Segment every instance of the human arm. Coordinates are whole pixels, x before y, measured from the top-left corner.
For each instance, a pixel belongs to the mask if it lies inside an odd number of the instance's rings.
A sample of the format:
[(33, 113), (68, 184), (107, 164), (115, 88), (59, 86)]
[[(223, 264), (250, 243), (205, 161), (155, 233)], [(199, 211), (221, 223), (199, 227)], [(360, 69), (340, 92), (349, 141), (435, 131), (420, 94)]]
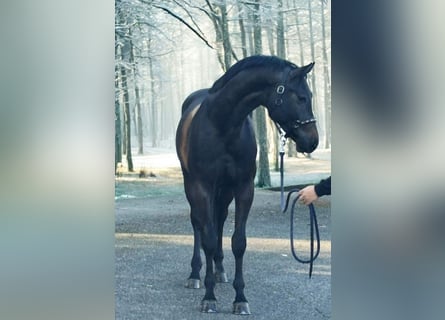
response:
[(303, 204), (308, 205), (319, 198), (321, 196), (326, 195), (330, 195), (331, 193), (331, 178), (330, 176), (326, 179), (321, 180), (318, 184), (308, 186), (299, 191), (300, 199)]
[(325, 195), (330, 195), (331, 193), (331, 176), (330, 176), (327, 178), (322, 180), (317, 184), (314, 186), (316, 194), (318, 195), (318, 197)]

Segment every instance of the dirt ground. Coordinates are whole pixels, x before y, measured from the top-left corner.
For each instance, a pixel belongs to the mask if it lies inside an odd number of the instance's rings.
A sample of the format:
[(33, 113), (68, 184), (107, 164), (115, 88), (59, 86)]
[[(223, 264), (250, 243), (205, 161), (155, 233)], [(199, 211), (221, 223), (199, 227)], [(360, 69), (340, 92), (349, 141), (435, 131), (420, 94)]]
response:
[[(231, 251), (230, 241), (234, 223), (234, 208), (231, 204), (225, 226), (223, 243), (225, 256), (224, 263), (230, 283), (216, 285), (219, 312), (215, 314), (201, 314), (199, 308), (205, 289), (186, 289), (183, 285), (190, 272), (190, 262), (193, 245), (192, 229), (189, 219), (189, 207), (183, 192), (182, 177), (178, 168), (174, 166), (147, 169), (156, 177), (125, 176), (116, 179), (115, 225), (116, 279), (116, 319), (221, 319), (243, 317), (232, 315), (231, 310), (235, 292), (231, 284), (234, 273), (234, 259)], [(321, 244), (320, 254), (314, 265), (312, 279), (308, 277), (308, 265), (296, 262), (291, 255), (289, 239), (289, 213), (280, 213), (280, 194), (276, 191), (257, 189), (247, 226), (247, 248), (244, 261), (245, 292), (252, 314), (248, 319), (329, 319), (331, 315), (330, 277), (331, 273), (331, 246), (330, 197), (323, 197), (315, 203), (320, 230)], [(303, 257), (307, 257), (309, 250), (309, 224), (307, 207), (298, 205), (295, 223), (295, 242), (297, 250)], [(205, 267), (200, 274), (203, 279)]]

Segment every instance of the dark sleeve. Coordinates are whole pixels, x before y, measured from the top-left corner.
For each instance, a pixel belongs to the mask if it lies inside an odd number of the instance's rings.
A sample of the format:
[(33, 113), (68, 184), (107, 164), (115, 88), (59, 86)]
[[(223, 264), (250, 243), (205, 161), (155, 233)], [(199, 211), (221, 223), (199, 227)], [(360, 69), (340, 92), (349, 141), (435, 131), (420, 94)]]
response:
[(320, 197), (320, 196), (329, 195), (331, 194), (331, 176), (330, 176), (326, 179), (324, 179), (314, 186), (316, 194)]

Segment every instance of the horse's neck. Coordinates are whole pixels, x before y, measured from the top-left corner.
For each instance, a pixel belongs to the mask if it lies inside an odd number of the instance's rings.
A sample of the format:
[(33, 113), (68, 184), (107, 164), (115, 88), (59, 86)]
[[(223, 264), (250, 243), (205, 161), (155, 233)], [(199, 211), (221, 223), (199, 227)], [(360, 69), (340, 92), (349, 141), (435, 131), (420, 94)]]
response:
[(250, 112), (261, 105), (267, 106), (268, 89), (271, 85), (271, 75), (264, 71), (262, 72), (252, 72), (247, 75), (237, 75), (232, 79), (220, 90), (212, 94), (208, 102), (208, 112), (210, 120), (223, 130), (229, 128), (240, 127)]

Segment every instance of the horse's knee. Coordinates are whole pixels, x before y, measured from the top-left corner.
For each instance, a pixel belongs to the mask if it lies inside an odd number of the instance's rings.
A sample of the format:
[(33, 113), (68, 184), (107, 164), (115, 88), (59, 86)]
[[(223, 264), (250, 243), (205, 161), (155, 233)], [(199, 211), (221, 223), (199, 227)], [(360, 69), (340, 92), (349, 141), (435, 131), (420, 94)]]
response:
[(214, 256), (215, 261), (222, 261), (224, 258), (224, 254), (221, 247), (220, 249), (219, 246), (218, 246)]
[(240, 257), (243, 255), (246, 249), (246, 238), (244, 234), (236, 233), (235, 233), (232, 238), (232, 244), (231, 242), (232, 247), (232, 251), (235, 257), (235, 258)]
[(216, 254), (217, 248), (217, 238), (216, 233), (212, 230), (208, 230), (208, 229), (203, 232), (201, 236), (202, 242), (202, 246), (203, 250), (207, 253), (210, 253), (212, 256)]

